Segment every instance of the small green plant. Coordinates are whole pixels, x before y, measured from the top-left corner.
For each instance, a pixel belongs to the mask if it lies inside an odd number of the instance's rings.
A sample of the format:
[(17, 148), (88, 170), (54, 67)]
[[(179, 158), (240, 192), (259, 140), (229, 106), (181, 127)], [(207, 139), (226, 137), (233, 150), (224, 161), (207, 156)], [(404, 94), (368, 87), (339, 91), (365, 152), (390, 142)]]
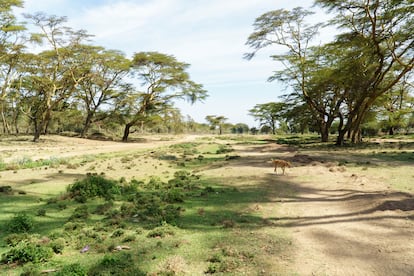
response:
[(162, 224), (164, 225), (155, 228), (148, 233), (147, 237), (153, 238), (158, 237), (173, 236), (175, 233), (175, 228), (172, 226), (166, 223)]
[(56, 254), (60, 254), (62, 253), (64, 248), (65, 248), (65, 239), (63, 238), (58, 238), (58, 239), (51, 241), (49, 245)]
[(43, 262), (49, 260), (53, 256), (53, 252), (51, 248), (26, 241), (22, 241), (3, 255), (2, 261), (5, 263), (12, 263), (17, 262), (22, 264), (30, 262), (34, 263), (38, 263)]
[(86, 220), (89, 216), (88, 206), (86, 205), (81, 205), (76, 208), (69, 219), (70, 221), (73, 220)]
[(30, 232), (34, 227), (34, 221), (32, 217), (23, 212), (17, 214), (8, 222), (7, 227), (8, 231), (12, 233), (19, 233)]
[(120, 236), (124, 235), (125, 231), (122, 229), (117, 229), (112, 233), (111, 238), (122, 237)]
[(55, 274), (53, 275), (58, 276), (68, 276), (66, 275), (75, 276), (88, 276), (87, 269), (80, 264), (78, 263), (74, 263), (72, 264), (66, 265), (62, 267), (62, 269)]
[(29, 234), (25, 233), (14, 233), (7, 235), (4, 239), (7, 245), (14, 247), (15, 246), (22, 241), (27, 240), (31, 239), (30, 238)]
[(37, 216), (46, 216), (46, 209), (42, 208), (40, 209), (38, 209), (37, 212)]
[(105, 255), (102, 260), (88, 271), (87, 275), (91, 276), (110, 275), (123, 275), (125, 276), (130, 275), (139, 276), (147, 274), (142, 271), (136, 266), (131, 254), (125, 253), (121, 253), (114, 255)]

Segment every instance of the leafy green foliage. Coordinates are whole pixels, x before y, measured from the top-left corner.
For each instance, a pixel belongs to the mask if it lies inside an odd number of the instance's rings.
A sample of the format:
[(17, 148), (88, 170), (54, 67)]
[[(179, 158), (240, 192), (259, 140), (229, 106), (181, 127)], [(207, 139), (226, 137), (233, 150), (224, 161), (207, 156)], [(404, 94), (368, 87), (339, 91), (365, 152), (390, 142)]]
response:
[(80, 264), (78, 263), (74, 263), (72, 264), (71, 264), (63, 266), (61, 270), (60, 270), (56, 273), (53, 275), (60, 276), (68, 276), (66, 275), (75, 276), (87, 276), (87, 269)]
[(131, 254), (123, 253), (114, 255), (105, 255), (103, 259), (95, 266), (90, 269), (87, 274), (90, 276), (118, 275), (123, 276), (127, 276), (131, 275), (136, 276), (143, 276), (147, 274), (143, 272), (136, 266)]
[(19, 233), (30, 232), (34, 227), (34, 221), (32, 217), (27, 214), (23, 212), (17, 214), (8, 222), (7, 227), (8, 231), (12, 233)]
[(26, 263), (30, 262), (35, 263), (43, 262), (49, 260), (53, 256), (53, 252), (51, 248), (33, 243), (28, 241), (23, 241), (12, 248), (2, 256), (2, 261), (6, 263), (11, 263), (15, 262), (22, 263)]
[(76, 182), (72, 185), (68, 187), (68, 192), (70, 192), (72, 197), (81, 202), (85, 202), (88, 198), (101, 197), (107, 200), (113, 200), (115, 194), (120, 194), (120, 188), (118, 184), (114, 181), (106, 179), (102, 176), (96, 175), (91, 175), (91, 174), (82, 180)]

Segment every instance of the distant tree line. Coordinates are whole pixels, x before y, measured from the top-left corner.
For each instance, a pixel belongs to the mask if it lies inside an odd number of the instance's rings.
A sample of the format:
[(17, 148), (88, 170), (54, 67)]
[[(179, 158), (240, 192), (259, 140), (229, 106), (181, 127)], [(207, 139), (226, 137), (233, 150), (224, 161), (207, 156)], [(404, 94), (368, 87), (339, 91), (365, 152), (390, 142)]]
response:
[[(283, 96), (281, 102), (258, 104), (249, 111), (260, 123), (270, 127), (274, 133), (277, 125), (294, 132), (301, 132), (311, 129), (320, 133), (322, 141), (327, 141), (331, 133), (337, 133), (336, 145), (343, 145), (347, 139), (350, 143), (359, 143), (362, 139), (362, 135), (382, 129), (392, 134), (397, 130), (407, 130), (414, 127), (414, 102), (412, 93), (413, 87), (414, 45), (414, 6), (411, 0), (344, 0), (340, 1), (316, 0), (315, 5), (334, 15), (328, 25), (337, 27), (338, 33), (333, 41), (319, 46), (311, 43), (326, 24), (321, 23), (313, 24), (308, 23), (307, 18), (314, 13), (301, 7), (290, 10), (281, 9), (267, 12), (256, 19), (254, 23), (254, 32), (247, 38), (247, 44), (254, 50), (244, 56), (251, 60), (259, 50), (275, 46), (275, 54), (270, 57), (284, 66), (282, 70), (275, 71), (274, 75), (270, 76), (269, 81), (277, 80), (287, 84), (291, 88), (289, 93)], [(284, 47), (286, 52), (280, 52)]]
[(207, 98), (207, 91), (203, 89), (202, 85), (192, 81), (187, 71), (189, 64), (178, 61), (174, 56), (155, 52), (136, 52), (130, 60), (121, 52), (94, 45), (90, 41), (91, 36), (83, 30), (75, 30), (65, 25), (67, 19), (63, 17), (51, 16), (41, 13), (24, 16), (37, 32), (32, 34), (27, 31), (27, 25), (19, 22), (13, 12), (13, 8), (23, 6), (23, 0), (5, 0), (0, 3), (0, 102), (1, 130), (3, 134), (18, 134), (24, 132), (33, 134), (33, 140), (38, 141), (40, 136), (52, 132), (75, 132), (84, 137), (90, 133), (92, 127), (97, 131), (103, 128), (117, 130), (122, 127), (123, 141), (127, 141), (131, 132), (148, 129), (152, 131), (173, 132), (185, 128), (194, 131), (197, 124), (190, 120), (185, 121), (174, 103), (178, 98), (193, 103)]

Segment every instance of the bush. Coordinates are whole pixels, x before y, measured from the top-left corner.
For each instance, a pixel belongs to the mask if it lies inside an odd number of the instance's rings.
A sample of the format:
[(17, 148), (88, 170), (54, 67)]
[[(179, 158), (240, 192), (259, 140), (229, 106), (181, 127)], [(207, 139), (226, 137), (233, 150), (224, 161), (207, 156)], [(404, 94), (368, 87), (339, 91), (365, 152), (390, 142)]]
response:
[(87, 276), (87, 269), (82, 266), (82, 265), (78, 263), (73, 263), (75, 264), (71, 264), (63, 266), (62, 269), (55, 274), (53, 275), (58, 276), (68, 276), (66, 275), (75, 276)]
[(4, 253), (2, 257), (2, 261), (6, 263), (12, 263), (17, 262), (22, 264), (30, 262), (34, 263), (38, 263), (43, 262), (49, 260), (53, 256), (53, 252), (51, 248), (43, 246), (26, 241), (22, 241), (10, 250), (8, 252)]
[(9, 232), (14, 233), (23, 233), (30, 232), (34, 227), (34, 221), (32, 217), (23, 212), (24, 213), (19, 213), (15, 215), (7, 225), (7, 228)]
[(42, 208), (40, 209), (38, 209), (37, 212), (37, 216), (46, 216), (46, 209)]
[(99, 205), (97, 206), (95, 211), (93, 212), (96, 214), (103, 215), (107, 213), (114, 205), (113, 201), (109, 201), (101, 205)]
[(84, 179), (76, 182), (68, 187), (68, 192), (72, 194), (70, 195), (77, 200), (79, 199), (84, 203), (88, 198), (101, 197), (107, 200), (113, 200), (115, 194), (120, 194), (120, 188), (118, 184), (114, 181), (106, 179), (104, 177), (96, 175), (86, 175), (88, 176)]
[(51, 241), (49, 245), (56, 254), (60, 254), (62, 253), (65, 246), (65, 239), (61, 238), (58, 238), (58, 239)]
[(89, 270), (88, 273), (89, 276), (118, 275), (123, 276), (130, 276), (128, 275), (136, 276), (147, 275), (145, 273), (135, 266), (134, 261), (132, 258), (131, 254), (125, 253), (119, 253), (121, 254), (109, 255), (105, 255), (101, 262), (96, 265)]
[(86, 220), (89, 216), (88, 208), (87, 205), (82, 205), (76, 208), (75, 209), (73, 213), (69, 219), (70, 220), (78, 220), (78, 219), (82, 220)]
[(165, 202), (170, 203), (179, 203), (184, 202), (185, 195), (181, 189), (177, 189), (171, 189), (167, 191), (164, 193), (162, 198)]
[(14, 247), (15, 246), (19, 243), (25, 240), (30, 240), (30, 236), (26, 233), (14, 233), (5, 237), (4, 240), (5, 241), (7, 245)]
[(156, 228), (155, 228), (148, 233), (147, 237), (156, 238), (154, 237), (158, 237), (173, 236), (175, 233), (175, 228), (172, 226), (166, 223), (163, 224), (163, 225)]

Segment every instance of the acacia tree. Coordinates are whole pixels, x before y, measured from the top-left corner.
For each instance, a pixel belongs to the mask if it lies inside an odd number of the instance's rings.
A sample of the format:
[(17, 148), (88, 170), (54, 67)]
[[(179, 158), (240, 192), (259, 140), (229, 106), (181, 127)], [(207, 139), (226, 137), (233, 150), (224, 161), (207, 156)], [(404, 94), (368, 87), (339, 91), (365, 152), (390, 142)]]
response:
[[(337, 141), (337, 145), (342, 145), (346, 133), (353, 144), (361, 141), (360, 127), (373, 104), (378, 97), (388, 92), (407, 74), (412, 70), (414, 61), (414, 38), (412, 34), (414, 30), (414, 7), (409, 0), (395, 1), (349, 0), (343, 1), (317, 0), (317, 4), (332, 11), (337, 13), (332, 23), (348, 31), (337, 36), (336, 41), (329, 45), (310, 49), (308, 45), (320, 25), (309, 26), (304, 23), (304, 19), (309, 13), (300, 8), (296, 8), (291, 11), (278, 10), (267, 13), (255, 20), (255, 32), (249, 36), (247, 43), (256, 51), (246, 56), (251, 59), (258, 50), (271, 45), (282, 45), (289, 49), (288, 54), (271, 56), (285, 65), (285, 70), (277, 72), (270, 80), (276, 79), (292, 83), (294, 89), (307, 104), (319, 124), (322, 141), (327, 141), (330, 125), (337, 116), (340, 120)], [(329, 48), (332, 55), (322, 54), (328, 52)]]
[[(346, 81), (345, 85), (349, 92), (346, 99), (347, 105), (345, 112), (341, 113), (341, 125), (337, 141), (338, 146), (343, 144), (346, 132), (353, 144), (361, 141), (361, 125), (370, 109), (379, 97), (391, 91), (414, 67), (414, 9), (411, 0), (392, 1), (368, 0), (351, 0), (339, 1), (317, 0), (316, 3), (332, 12), (336, 12), (336, 16), (331, 22), (348, 31), (337, 37), (336, 43), (341, 49), (350, 53), (345, 66), (339, 66), (341, 73), (352, 77)], [(359, 76), (354, 75), (357, 67)]]
[(228, 119), (225, 117), (223, 116), (209, 115), (205, 117), (206, 121), (209, 123), (211, 131), (212, 130), (219, 129), (219, 134), (220, 136), (223, 132), (223, 127), (225, 123)]
[(317, 121), (322, 142), (328, 141), (329, 129), (331, 124), (334, 119), (336, 106), (326, 105), (326, 96), (325, 91), (314, 87), (321, 84), (316, 84), (316, 76), (321, 73), (319, 69), (323, 63), (329, 62), (329, 59), (322, 57), (325, 52), (316, 47), (311, 48), (311, 42), (317, 34), (322, 25), (318, 24), (311, 25), (306, 23), (306, 17), (313, 14), (313, 12), (305, 10), (299, 6), (291, 11), (281, 9), (267, 12), (256, 19), (254, 25), (254, 31), (248, 38), (246, 44), (253, 48), (253, 52), (246, 54), (244, 58), (252, 59), (259, 50), (271, 46), (281, 46), (288, 49), (287, 53), (271, 55), (271, 58), (283, 65), (283, 70), (276, 71), (275, 74), (268, 79), (270, 81), (279, 80), (292, 85), (294, 97), (300, 98), (302, 101), (306, 102), (313, 116)]
[[(129, 85), (124, 82), (124, 78), (129, 73), (130, 62), (121, 52), (113, 50), (106, 50), (101, 47), (85, 45), (79, 45), (76, 51), (75, 57), (81, 66), (74, 73), (78, 75), (79, 81), (76, 86), (75, 97), (81, 101), (85, 111), (85, 118), (81, 134), (81, 138), (86, 135), (94, 118), (97, 120), (103, 120), (112, 113), (111, 110), (117, 106), (113, 100), (120, 97), (128, 90)], [(100, 118), (95, 118), (97, 113), (103, 105), (108, 105), (106, 112), (102, 112)]]
[(204, 100), (207, 96), (207, 91), (203, 89), (202, 85), (198, 84), (191, 80), (189, 75), (186, 71), (190, 65), (186, 63), (180, 62), (173, 56), (155, 52), (141, 52), (134, 55), (131, 68), (133, 76), (142, 81), (141, 85), (146, 91), (136, 93), (129, 96), (129, 101), (126, 102), (128, 112), (127, 113), (128, 117), (125, 126), (122, 140), (126, 142), (130, 133), (131, 127), (143, 122), (152, 114), (156, 113), (163, 109), (173, 105), (173, 100), (181, 99), (185, 99), (193, 103), (199, 100)]
[(271, 103), (259, 104), (255, 105), (252, 109), (249, 110), (249, 114), (259, 121), (260, 127), (267, 126), (271, 128), (272, 134), (276, 134), (277, 121), (281, 122), (284, 117), (284, 113), (286, 109), (286, 104), (281, 102), (269, 102)]
[(75, 73), (80, 65), (73, 59), (74, 51), (80, 43), (89, 36), (83, 30), (75, 31), (63, 25), (67, 20), (65, 17), (49, 16), (42, 13), (38, 13), (34, 15), (26, 15), (27, 18), (31, 20), (34, 25), (40, 29), (40, 33), (32, 34), (32, 38), (36, 39), (40, 42), (47, 42), (50, 48), (38, 54), (29, 55), (28, 61), (24, 68), (25, 74), (22, 79), (21, 84), (25, 99), (31, 101), (27, 106), (25, 113), (33, 123), (34, 129), (34, 136), (33, 141), (37, 142), (42, 134), (47, 133), (49, 124), (53, 116), (53, 112), (58, 110), (63, 107), (65, 102), (73, 95), (76, 86), (84, 76)]
[(2, 1), (0, 11), (0, 112), (2, 123), (4, 133), (10, 133), (10, 124), (6, 117), (6, 113), (14, 111), (8, 98), (12, 92), (13, 83), (18, 77), (18, 68), (21, 61), (24, 48), (24, 43), (25, 39), (23, 33), (25, 29), (24, 25), (18, 23), (12, 12), (12, 7), (22, 7), (23, 2), (19, 0), (5, 0), (7, 1)]

